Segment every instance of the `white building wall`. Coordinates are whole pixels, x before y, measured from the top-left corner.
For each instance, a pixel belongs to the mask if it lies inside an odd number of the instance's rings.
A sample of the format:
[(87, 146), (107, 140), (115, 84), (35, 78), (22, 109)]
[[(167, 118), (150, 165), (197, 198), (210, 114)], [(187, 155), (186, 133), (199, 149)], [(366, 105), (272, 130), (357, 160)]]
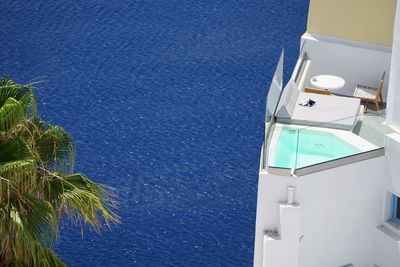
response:
[[(372, 86), (376, 86), (382, 72), (390, 70), (390, 77), (385, 79), (384, 98), (387, 94), (387, 124), (396, 131), (387, 138), (386, 147), (387, 156), (367, 160), (303, 176), (298, 178), (272, 175), (260, 171), (258, 192), (254, 260), (254, 266), (279, 267), (291, 267), (295, 265), (302, 267), (337, 267), (352, 263), (355, 267), (375, 266), (384, 267), (400, 267), (400, 229), (393, 228), (388, 221), (390, 210), (390, 198), (392, 191), (400, 196), (400, 1), (398, 1), (395, 23), (394, 42), (392, 51), (376, 46), (370, 46), (337, 39), (316, 38), (305, 34), (301, 40), (307, 42), (307, 50), (311, 61), (304, 84), (309, 87), (309, 81), (314, 75), (331, 74), (343, 77), (347, 86), (339, 93), (351, 95), (356, 84), (361, 83)], [(281, 203), (287, 200), (287, 186), (296, 186), (296, 196), (295, 201), (299, 203), (301, 208), (293, 210), (282, 210)], [(275, 240), (264, 237), (264, 230), (277, 230), (281, 237)], [(285, 239), (285, 228), (290, 237)]]
[[(291, 177), (271, 175), (260, 173), (258, 192), (257, 215), (255, 241), (254, 266), (278, 267), (282, 266), (289, 267), (293, 266), (306, 267), (337, 267), (352, 263), (355, 267), (373, 266), (376, 228), (382, 224), (383, 218), (384, 197), (386, 193), (385, 178), (388, 176), (385, 157), (379, 157), (295, 178)], [(287, 186), (296, 186), (296, 196), (295, 200), (301, 207), (294, 219), (286, 221), (282, 214), (280, 203), (285, 202), (287, 198)], [(264, 240), (264, 230), (279, 230), (282, 240), (274, 240), (266, 244)], [(297, 265), (275, 265), (271, 263), (288, 261), (293, 264), (293, 259), (297, 260)], [(284, 238), (285, 230), (290, 233), (290, 238)], [(280, 225), (285, 225), (280, 229)], [(267, 248), (266, 252), (263, 248)]]
[(358, 267), (372, 266), (373, 262), (375, 231), (376, 227), (382, 224), (383, 218), (382, 208), (384, 204), (386, 166), (384, 157), (379, 157), (300, 177), (298, 185), (298, 199), (302, 206), (301, 223), (301, 233), (303, 237), (300, 245), (299, 256), (299, 267), (336, 267), (351, 264)]
[(388, 174), (385, 178), (385, 187), (387, 193), (386, 198), (386, 204), (383, 209), (384, 215), (384, 225), (376, 229), (375, 234), (376, 239), (375, 241), (374, 262), (381, 267), (389, 267), (400, 266), (400, 228), (392, 226), (391, 222), (386, 222), (390, 217), (390, 197), (392, 192), (400, 197), (400, 1), (397, 1), (396, 15), (394, 28), (393, 41), (391, 64), (391, 70), (389, 79), (386, 124), (392, 128), (393, 132), (387, 135), (385, 146), (387, 157), (387, 166)]
[(387, 107), (387, 124), (393, 126), (399, 130), (400, 128), (400, 1), (397, 1), (397, 8), (396, 13), (394, 30), (393, 39), (392, 56), (391, 63), (391, 74), (389, 78), (389, 87)]
[(374, 233), (375, 237), (375, 246), (374, 263), (380, 267), (393, 267), (400, 266), (400, 236), (394, 232), (382, 226), (381, 226), (376, 229)]

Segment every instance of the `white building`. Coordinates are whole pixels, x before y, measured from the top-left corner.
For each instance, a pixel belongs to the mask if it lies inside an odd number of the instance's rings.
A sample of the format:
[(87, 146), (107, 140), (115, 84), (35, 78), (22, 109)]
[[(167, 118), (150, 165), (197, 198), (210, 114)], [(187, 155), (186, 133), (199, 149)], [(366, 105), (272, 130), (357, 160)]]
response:
[[(273, 267), (333, 267), (346, 266), (367, 267), (400, 267), (400, 1), (392, 0), (310, 0), (307, 32), (301, 37), (299, 58), (290, 80), (286, 86), (282, 85), (283, 54), (279, 61), (268, 93), (264, 143), (262, 149), (260, 162), (255, 240), (254, 266)], [(377, 109), (374, 103), (367, 104), (354, 96), (357, 84), (378, 88), (384, 71), (382, 91), (383, 102)], [(371, 97), (379, 96), (377, 90), (360, 87), (358, 93), (367, 91)]]

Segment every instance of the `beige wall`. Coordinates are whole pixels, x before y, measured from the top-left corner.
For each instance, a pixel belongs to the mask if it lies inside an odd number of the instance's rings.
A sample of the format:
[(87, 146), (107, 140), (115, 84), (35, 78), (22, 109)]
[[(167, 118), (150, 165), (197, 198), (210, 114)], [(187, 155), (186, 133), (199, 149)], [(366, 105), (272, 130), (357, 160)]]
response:
[(396, 8), (396, 0), (310, 0), (310, 4), (309, 11), (307, 29), (308, 32), (322, 35), (326, 35), (344, 39), (363, 42), (391, 47), (392, 43), (394, 19)]

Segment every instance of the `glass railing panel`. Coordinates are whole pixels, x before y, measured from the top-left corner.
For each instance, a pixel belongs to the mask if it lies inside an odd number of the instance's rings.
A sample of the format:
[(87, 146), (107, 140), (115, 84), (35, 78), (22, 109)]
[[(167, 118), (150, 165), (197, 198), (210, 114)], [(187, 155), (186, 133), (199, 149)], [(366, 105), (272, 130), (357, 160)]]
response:
[(268, 158), (266, 155), (268, 149), (267, 145), (270, 134), (271, 129), (274, 124), (274, 118), (275, 114), (281, 95), (282, 91), (283, 75), (283, 67), (284, 51), (282, 50), (281, 54), (274, 73), (267, 95), (266, 100), (265, 128), (264, 142), (264, 146), (263, 151), (264, 151), (263, 160), (263, 168), (265, 169), (268, 165)]
[(308, 56), (306, 52), (306, 45), (305, 47), (306, 42), (303, 42), (303, 43), (300, 50), (299, 57), (295, 66), (292, 76), (292, 78), (296, 84), (299, 84), (299, 81), (305, 69), (305, 67), (307, 60), (309, 60)]
[(273, 119), (282, 91), (283, 75), (283, 65), (284, 51), (282, 51), (276, 68), (273, 77), (267, 94), (266, 105), (266, 112), (265, 121), (266, 123), (270, 123)]
[(298, 126), (298, 139), (296, 151), (295, 169), (303, 168), (327, 162), (345, 158), (371, 151), (384, 147), (386, 128), (384, 124), (386, 118), (379, 114), (368, 113), (361, 115), (355, 116), (329, 122), (322, 123), (310, 126)]
[(268, 161), (268, 167), (273, 168), (286, 169), (293, 170), (296, 166), (296, 154), (298, 145), (299, 131), (297, 128), (290, 127), (289, 125), (276, 124), (270, 138), (268, 146), (268, 155), (267, 153)]

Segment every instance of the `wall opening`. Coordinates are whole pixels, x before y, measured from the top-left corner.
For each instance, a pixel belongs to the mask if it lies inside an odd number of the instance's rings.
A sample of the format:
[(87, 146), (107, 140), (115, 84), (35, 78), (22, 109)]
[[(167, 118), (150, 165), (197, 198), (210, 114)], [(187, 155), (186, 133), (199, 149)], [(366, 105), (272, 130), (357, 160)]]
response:
[(400, 226), (400, 197), (394, 194), (392, 194), (391, 201), (391, 205), (390, 220), (391, 222), (396, 224), (396, 225)]

